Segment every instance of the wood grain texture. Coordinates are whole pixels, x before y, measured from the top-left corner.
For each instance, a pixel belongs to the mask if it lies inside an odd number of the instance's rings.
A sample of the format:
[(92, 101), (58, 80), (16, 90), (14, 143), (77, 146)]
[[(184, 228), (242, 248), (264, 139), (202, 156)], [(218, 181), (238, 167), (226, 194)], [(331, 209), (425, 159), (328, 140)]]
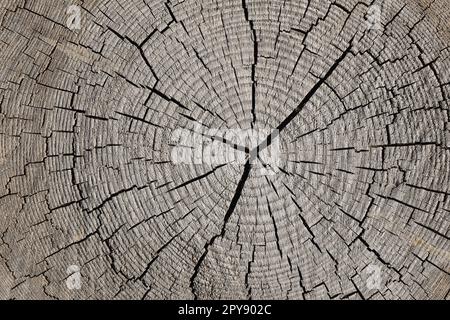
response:
[[(0, 299), (450, 299), (450, 3), (446, 0), (183, 0), (86, 0), (82, 1), (26, 0), (1, 0), (0, 13)], [(281, 162), (276, 175), (261, 175), (254, 163), (201, 164), (173, 164), (173, 133), (178, 129), (193, 130), (200, 125), (210, 129), (280, 129)], [(82, 20), (79, 31), (68, 28), (68, 5), (79, 5)], [(380, 28), (367, 27), (368, 11), (375, 5), (381, 7)], [(79, 266), (81, 285), (75, 290), (68, 285), (70, 266)], [(378, 287), (372, 284), (374, 267), (380, 270)]]

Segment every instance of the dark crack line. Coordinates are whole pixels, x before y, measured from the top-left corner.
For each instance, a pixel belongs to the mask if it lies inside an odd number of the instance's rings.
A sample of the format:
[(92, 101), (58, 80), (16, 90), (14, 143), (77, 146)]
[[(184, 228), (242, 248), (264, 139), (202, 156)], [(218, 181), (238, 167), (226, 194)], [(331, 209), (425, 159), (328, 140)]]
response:
[(235, 150), (243, 152), (247, 154), (250, 154), (250, 148), (234, 143), (231, 141), (225, 138), (218, 136), (214, 135), (210, 135), (202, 133), (199, 134), (202, 135), (202, 136), (210, 139), (214, 141), (218, 141), (229, 146)]
[(210, 171), (206, 173), (189, 180), (183, 183), (168, 190), (168, 192), (170, 192), (186, 186), (192, 183), (207, 177), (212, 174), (217, 170), (223, 167), (228, 164), (223, 164), (214, 168)]
[(142, 122), (158, 128), (162, 128), (161, 126), (144, 119), (131, 115), (116, 111), (114, 112), (122, 116), (127, 117), (136, 121)]
[(258, 44), (256, 31), (254, 27), (254, 22), (249, 19), (248, 7), (246, 3), (246, 0), (242, 0), (242, 5), (244, 12), (245, 19), (249, 23), (250, 29), (252, 33), (253, 47), (253, 60), (251, 72), (252, 88), (252, 118), (251, 127), (253, 128), (256, 121), (256, 90), (257, 82), (255, 78), (256, 72), (256, 68), (258, 61)]
[(316, 237), (314, 233), (304, 217), (302, 216), (303, 211), (301, 207), (295, 200), (292, 196), (291, 199), (295, 205), (300, 211), (300, 212), (298, 215), (302, 222), (304, 226), (308, 232), (311, 236), (310, 240), (313, 245), (322, 253), (322, 250), (321, 250), (319, 245), (316, 243), (315, 239)]
[(175, 103), (177, 106), (185, 110), (190, 111), (191, 111), (189, 108), (184, 105), (179, 101), (172, 97), (170, 97), (153, 87), (154, 88), (150, 88), (151, 92), (156, 94), (157, 95), (161, 98), (169, 102)]
[(143, 45), (145, 44), (145, 41), (140, 45), (128, 37), (122, 35), (111, 27), (108, 27), (108, 31), (109, 30), (120, 39), (123, 41), (127, 40), (127, 41), (135, 47), (139, 52), (144, 62), (150, 70), (152, 74), (156, 81), (157, 82), (159, 82), (159, 79), (153, 68), (146, 55), (143, 49)]
[(313, 87), (294, 110), (279, 124), (275, 130), (252, 151), (252, 153), (261, 151), (271, 145), (272, 141), (278, 137), (282, 130), (284, 130), (301, 111), (305, 106), (311, 99), (319, 89), (334, 72), (336, 69), (347, 56), (351, 52), (353, 39), (352, 39), (349, 46), (347, 48), (342, 54), (334, 63), (327, 72)]
[(270, 217), (271, 217), (274, 229), (274, 233), (276, 241), (277, 248), (280, 254), (281, 258), (283, 258), (283, 252), (280, 245), (280, 239), (277, 225), (272, 210), (270, 206), (270, 202), (267, 196), (266, 197), (267, 205)]
[(450, 240), (450, 237), (449, 237), (442, 233), (430, 227), (416, 221), (414, 221), (414, 223), (431, 232), (447, 240)]
[(252, 167), (249, 159), (244, 166), (244, 170), (236, 189), (235, 193), (231, 201), (228, 209), (224, 217), (221, 233), (216, 235), (210, 239), (210, 241), (206, 243), (204, 247), (204, 251), (202, 255), (199, 259), (194, 267), (194, 271), (192, 276), (190, 279), (190, 286), (195, 300), (198, 300), (197, 291), (195, 287), (195, 281), (198, 275), (200, 268), (208, 253), (209, 249), (219, 237), (223, 237), (225, 233), (227, 224), (236, 207), (241, 196), (246, 183), (250, 175), (251, 169)]

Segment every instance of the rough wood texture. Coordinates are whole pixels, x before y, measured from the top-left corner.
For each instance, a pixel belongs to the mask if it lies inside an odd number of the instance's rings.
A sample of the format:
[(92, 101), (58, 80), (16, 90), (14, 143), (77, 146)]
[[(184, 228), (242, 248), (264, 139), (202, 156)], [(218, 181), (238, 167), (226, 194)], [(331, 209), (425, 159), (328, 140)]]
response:
[[(262, 299), (449, 299), (450, 281), (450, 46), (450, 3), (446, 0), (257, 0), (168, 0), (88, 0), (75, 2), (48, 0), (0, 0), (0, 298), (99, 299), (213, 298)], [(179, 128), (193, 129), (201, 123), (205, 128), (280, 129), (281, 163), (277, 175), (261, 175), (250, 162), (223, 164), (173, 164), (171, 135)], [(78, 5), (81, 10), (81, 29), (68, 28), (68, 5)], [(381, 6), (380, 27), (368, 27), (368, 12), (372, 5)]]

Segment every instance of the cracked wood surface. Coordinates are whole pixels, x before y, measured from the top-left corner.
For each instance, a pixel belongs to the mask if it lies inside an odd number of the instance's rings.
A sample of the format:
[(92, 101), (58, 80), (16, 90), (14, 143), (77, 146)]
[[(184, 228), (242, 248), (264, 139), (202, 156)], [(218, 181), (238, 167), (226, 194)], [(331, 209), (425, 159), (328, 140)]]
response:
[[(248, 0), (73, 0), (0, 0), (0, 299), (450, 299), (450, 3), (446, 0), (271, 0), (264, 1)], [(220, 136), (208, 137), (249, 156), (246, 164), (173, 164), (171, 134), (181, 127), (192, 131), (200, 123), (207, 128), (280, 130), (274, 139), (281, 143), (282, 159), (277, 175), (260, 176), (250, 159), (259, 159), (263, 148), (248, 149)], [(72, 30), (66, 26), (68, 5), (81, 7), (81, 30)], [(367, 11), (373, 5), (381, 6), (381, 28), (367, 28)], [(79, 266), (82, 287), (72, 291), (67, 284), (69, 266)], [(380, 286), (370, 286), (373, 267), (380, 267)]]

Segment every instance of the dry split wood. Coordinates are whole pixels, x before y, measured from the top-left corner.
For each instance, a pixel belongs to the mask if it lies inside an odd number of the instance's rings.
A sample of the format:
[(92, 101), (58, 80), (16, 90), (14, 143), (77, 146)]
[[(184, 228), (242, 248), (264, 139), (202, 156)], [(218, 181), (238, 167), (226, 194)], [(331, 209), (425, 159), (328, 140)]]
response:
[[(87, 0), (83, 1), (25, 0), (1, 0), (0, 13), (0, 298), (97, 299), (206, 299), (217, 298), (250, 299), (448, 299), (450, 287), (450, 30), (450, 3), (446, 0), (210, 0)], [(206, 137), (245, 155), (243, 163), (173, 163), (176, 130), (195, 131), (198, 126), (209, 131), (256, 130), (280, 131), (266, 146), (279, 142), (279, 162), (270, 169), (262, 164), (264, 148), (252, 149), (218, 135)]]

